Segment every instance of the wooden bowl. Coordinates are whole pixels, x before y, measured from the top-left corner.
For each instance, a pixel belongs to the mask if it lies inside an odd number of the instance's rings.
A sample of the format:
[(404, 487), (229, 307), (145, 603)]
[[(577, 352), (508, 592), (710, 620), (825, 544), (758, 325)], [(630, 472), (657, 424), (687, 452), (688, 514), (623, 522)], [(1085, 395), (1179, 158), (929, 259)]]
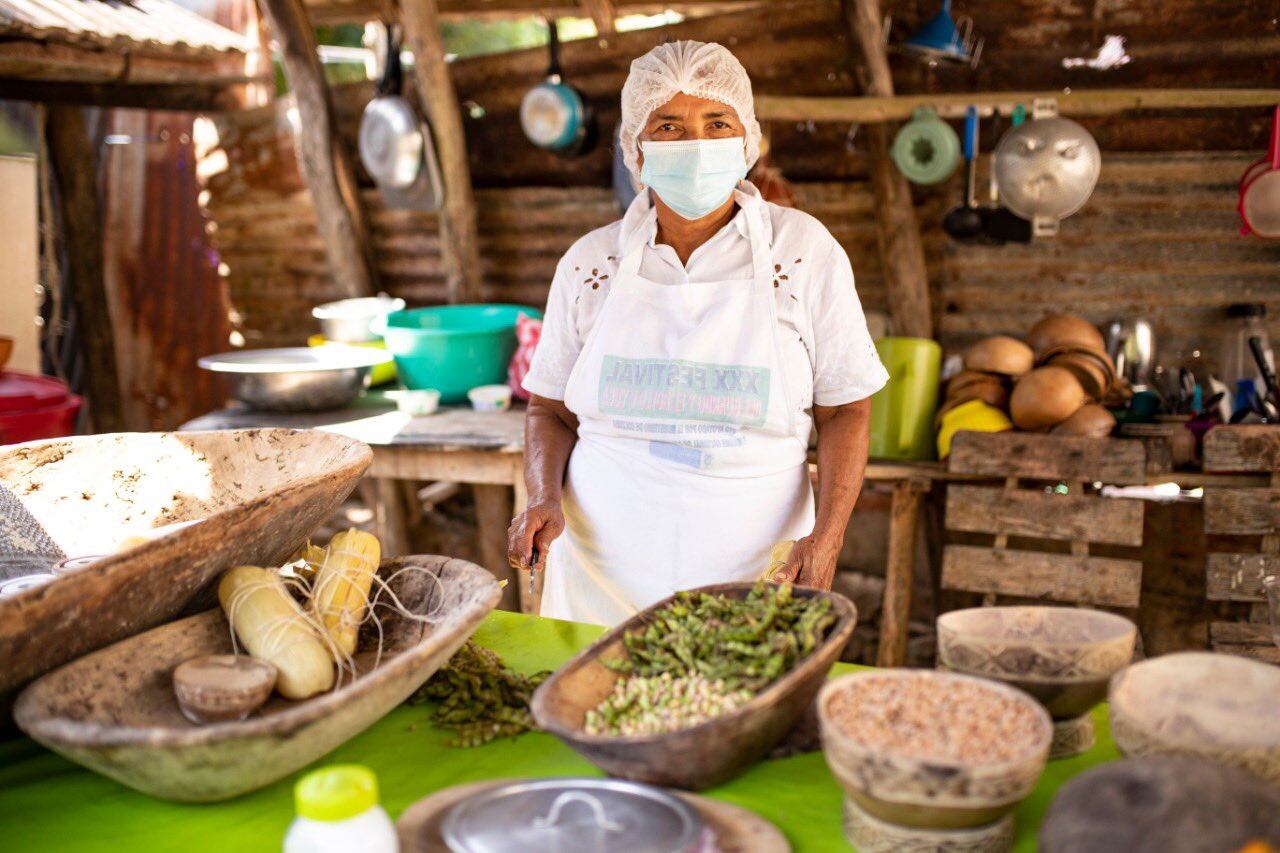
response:
[[(194, 602), (215, 604), (211, 583), (227, 569), (240, 564), (278, 565), (327, 519), (350, 493), (373, 458), (367, 444), (325, 432), (267, 429), (186, 433), (108, 434), (28, 443), (0, 448), (0, 483), (11, 491), (67, 556), (105, 555), (91, 566), (15, 596), (0, 599), (0, 713), (5, 713), (14, 692), (33, 678), (79, 656), (167, 621)], [(116, 551), (121, 540), (179, 522), (193, 522), (138, 546)]]
[(359, 675), (331, 691), (299, 702), (274, 696), (248, 720), (196, 725), (181, 713), (172, 688), (172, 670), (190, 657), (231, 652), (230, 629), (220, 609), (182, 619), (100, 650), (40, 678), (20, 695), (13, 711), (19, 727), (34, 739), (71, 760), (153, 797), (184, 802), (217, 802), (263, 787), (310, 763), (368, 727), (407, 698), (457, 650), (500, 599), (501, 589), (488, 571), (469, 562), (437, 556), (417, 556), (385, 561), (379, 571), (385, 579), (404, 566), (419, 566), (439, 578), (439, 585), (423, 572), (405, 572), (392, 583), (393, 590), (413, 613), (438, 613), (432, 625), (394, 615), (383, 607), (384, 650), (375, 667), (377, 636), (371, 625), (362, 633), (356, 657)]
[(1166, 655), (1134, 664), (1113, 677), (1109, 692), (1112, 734), (1117, 747), (1126, 755), (1170, 754), (1201, 757), (1241, 767), (1280, 786), (1280, 668), (1238, 656), (1200, 652), (1186, 652)]
[[(1033, 790), (1045, 765), (1052, 737), (1052, 723), (1046, 711), (1027, 694), (1001, 683), (958, 674), (926, 670), (891, 669), (855, 673), (827, 683), (819, 694), (818, 709), (826, 761), (847, 795), (869, 815), (895, 825), (935, 829), (962, 829), (994, 824)], [(1017, 745), (1017, 755), (1011, 759), (979, 762), (919, 756), (898, 746), (863, 742), (843, 730), (832, 713), (832, 702), (846, 694), (872, 698), (881, 690), (897, 689), (914, 681), (920, 689), (946, 694), (965, 684), (985, 697), (971, 705), (972, 717), (994, 727), (1010, 701), (1028, 716), (1033, 734)], [(994, 729), (987, 736), (994, 747), (1004, 735)]]
[[(619, 676), (600, 661), (626, 657), (623, 634), (642, 629), (652, 620), (652, 614), (672, 601), (674, 596), (664, 599), (616, 628), (557, 670), (535, 693), (530, 706), (539, 727), (555, 735), (596, 766), (612, 776), (676, 788), (701, 790), (724, 782), (764, 756), (801, 718), (852, 634), (856, 621), (856, 609), (846, 597), (829, 591), (795, 587), (794, 596), (829, 599), (837, 619), (818, 648), (783, 676), (742, 706), (729, 713), (696, 726), (664, 734), (629, 737), (587, 734), (583, 729), (586, 712), (596, 707), (612, 690)], [(756, 586), (750, 583), (732, 583), (701, 587), (694, 591), (743, 598)]]
[(1012, 606), (964, 609), (944, 614), (937, 619), (939, 665), (949, 670), (996, 680), (1023, 690), (1040, 702), (1055, 720), (1055, 739), (1049, 756), (1055, 758), (1081, 753), (1093, 745), (1092, 709), (1106, 697), (1109, 678), (1131, 662), (1137, 634), (1136, 626), (1124, 617), (1102, 611), (1042, 606)]

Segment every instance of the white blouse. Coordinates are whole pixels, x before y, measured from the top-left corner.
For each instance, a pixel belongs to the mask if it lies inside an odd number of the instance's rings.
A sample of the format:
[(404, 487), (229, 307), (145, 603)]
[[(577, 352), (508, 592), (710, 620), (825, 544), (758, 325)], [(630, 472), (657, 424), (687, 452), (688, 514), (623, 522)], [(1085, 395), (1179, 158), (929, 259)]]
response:
[[(881, 388), (888, 379), (868, 332), (847, 253), (819, 220), (801, 211), (766, 202), (765, 237), (771, 248), (783, 365), (797, 408), (797, 431), (808, 441), (811, 405), (834, 406), (865, 399)], [(578, 240), (560, 260), (550, 290), (541, 336), (523, 387), (534, 394), (563, 401), (569, 375), (615, 278), (622, 248), (637, 229), (647, 232), (640, 270), (641, 276), (662, 284), (696, 287), (699, 282), (752, 278), (751, 252), (743, 208), (707, 242), (695, 250), (683, 266), (672, 247), (656, 243), (657, 226), (648, 192), (641, 192), (621, 220), (595, 230)], [(744, 180), (739, 191), (759, 195), (755, 187)]]

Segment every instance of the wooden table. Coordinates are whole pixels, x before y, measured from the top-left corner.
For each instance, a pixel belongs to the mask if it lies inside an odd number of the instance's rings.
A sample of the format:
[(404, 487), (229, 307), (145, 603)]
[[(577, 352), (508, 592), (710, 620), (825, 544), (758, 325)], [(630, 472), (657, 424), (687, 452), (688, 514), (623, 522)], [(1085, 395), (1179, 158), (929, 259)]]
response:
[[(469, 484), (475, 488), (481, 562), (499, 577), (509, 579), (507, 604), (515, 604), (516, 586), (522, 611), (537, 612), (537, 600), (528, 594), (527, 577), (515, 577), (506, 561), (506, 532), (511, 516), (525, 508), (528, 498), (523, 476), (523, 409), (491, 414), (450, 406), (431, 416), (409, 417), (384, 404), (362, 403), (344, 410), (314, 414), (274, 414), (233, 407), (205, 415), (182, 426), (188, 430), (262, 428), (323, 429), (369, 443), (374, 455), (370, 471), (378, 532), (387, 554), (407, 553), (408, 540), (397, 480), (442, 481)], [(871, 462), (866, 469), (867, 481), (892, 483), (889, 542), (878, 665), (900, 665), (905, 659), (910, 595), (915, 562), (918, 523), (923, 500), (935, 480), (949, 477), (942, 463)]]

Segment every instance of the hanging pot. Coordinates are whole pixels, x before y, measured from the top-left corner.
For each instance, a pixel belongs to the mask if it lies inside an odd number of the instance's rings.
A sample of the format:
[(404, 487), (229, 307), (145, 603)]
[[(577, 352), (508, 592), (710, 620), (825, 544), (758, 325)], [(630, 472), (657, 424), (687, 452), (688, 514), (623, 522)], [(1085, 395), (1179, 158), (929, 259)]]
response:
[(938, 118), (934, 110), (927, 107), (919, 107), (915, 112), (912, 120), (903, 125), (896, 136), (891, 149), (891, 157), (902, 173), (914, 183), (925, 185), (936, 184), (950, 177), (957, 167), (961, 158), (961, 145), (956, 132), (945, 122)]
[(1266, 238), (1280, 238), (1280, 105), (1275, 109), (1269, 147), (1267, 157), (1256, 162), (1246, 169), (1239, 186), (1240, 199), (1238, 209), (1242, 220), (1241, 235), (1253, 234)]
[(520, 124), (527, 138), (536, 146), (567, 157), (578, 156), (593, 148), (597, 140), (596, 122), (594, 113), (578, 90), (564, 81), (558, 54), (559, 44), (557, 23), (552, 18), (548, 23), (549, 64), (546, 79), (525, 94), (520, 107)]
[(1101, 165), (1100, 151), (1094, 138), (1078, 123), (1057, 115), (1056, 105), (1037, 104), (1033, 109), (1034, 118), (1013, 128), (1002, 138), (995, 151), (994, 169), (1000, 198), (1012, 212), (1031, 222), (1035, 236), (1050, 236), (1057, 233), (1059, 221), (1075, 213), (1085, 204), (1097, 183)]
[(383, 74), (377, 86), (377, 94), (364, 109), (358, 133), (358, 148), (362, 163), (379, 187), (407, 188), (415, 182), (422, 167), (424, 139), (419, 120), (411, 105), (401, 94), (402, 76), (399, 33), (389, 23), (386, 27), (387, 52)]

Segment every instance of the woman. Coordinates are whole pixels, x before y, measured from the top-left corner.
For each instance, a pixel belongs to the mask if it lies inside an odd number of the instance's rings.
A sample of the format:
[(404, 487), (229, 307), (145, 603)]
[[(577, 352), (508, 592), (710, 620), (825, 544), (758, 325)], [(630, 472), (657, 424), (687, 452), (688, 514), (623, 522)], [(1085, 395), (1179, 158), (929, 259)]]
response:
[[(546, 571), (542, 615), (612, 625), (679, 589), (761, 577), (776, 541), (799, 540), (778, 579), (828, 588), (866, 465), (869, 398), (888, 379), (868, 335), (847, 255), (826, 229), (808, 214), (766, 203), (744, 177), (758, 155), (761, 134), (753, 109), (750, 81), (738, 60), (720, 45), (688, 41), (662, 44), (634, 62), (622, 93), (621, 143), (627, 165), (645, 187), (619, 221), (582, 237), (561, 260), (552, 284), (541, 339), (523, 386), (532, 394), (525, 423), (529, 506), (510, 525), (509, 557), (513, 565)], [(818, 490), (816, 506), (805, 458), (813, 426), (818, 434)]]

